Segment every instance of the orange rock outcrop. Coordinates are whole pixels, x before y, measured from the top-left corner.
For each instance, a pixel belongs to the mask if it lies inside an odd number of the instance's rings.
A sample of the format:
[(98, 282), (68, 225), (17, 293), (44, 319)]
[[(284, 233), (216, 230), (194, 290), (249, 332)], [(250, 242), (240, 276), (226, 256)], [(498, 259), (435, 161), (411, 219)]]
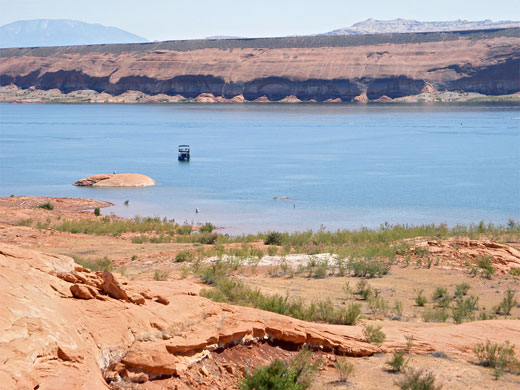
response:
[(109, 272), (93, 272), (79, 266), (66, 256), (46, 254), (1, 243), (0, 253), (0, 354), (3, 363), (0, 367), (0, 382), (5, 389), (108, 389), (110, 383), (116, 384), (121, 380), (137, 383), (167, 379), (181, 374), (193, 363), (210, 357), (212, 351), (232, 348), (236, 345), (267, 342), (289, 348), (304, 346), (338, 355), (365, 356), (405, 347), (405, 335), (414, 335), (413, 353), (426, 353), (441, 350), (453, 356), (468, 356), (476, 343), (489, 339), (496, 342), (520, 342), (520, 320), (499, 320), (468, 323), (456, 326), (409, 328), (405, 326), (385, 328), (388, 340), (380, 347), (365, 342), (359, 326), (339, 326), (310, 323), (259, 310), (215, 303), (190, 292), (193, 286), (184, 280), (164, 282), (130, 281)]

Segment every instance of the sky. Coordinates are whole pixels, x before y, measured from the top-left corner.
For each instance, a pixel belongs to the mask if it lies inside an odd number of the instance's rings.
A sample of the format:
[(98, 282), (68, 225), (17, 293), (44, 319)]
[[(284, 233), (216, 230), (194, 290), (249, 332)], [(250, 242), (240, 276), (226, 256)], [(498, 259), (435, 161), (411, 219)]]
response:
[(386, 20), (400, 18), (430, 21), (463, 19), (468, 20), (520, 20), (520, 8), (515, 0), (320, 0), (136, 0), (0, 0), (0, 26), (19, 20), (38, 19), (71, 19), (117, 27), (152, 40), (195, 39), (218, 35), (257, 37), (300, 35), (326, 32), (370, 18)]

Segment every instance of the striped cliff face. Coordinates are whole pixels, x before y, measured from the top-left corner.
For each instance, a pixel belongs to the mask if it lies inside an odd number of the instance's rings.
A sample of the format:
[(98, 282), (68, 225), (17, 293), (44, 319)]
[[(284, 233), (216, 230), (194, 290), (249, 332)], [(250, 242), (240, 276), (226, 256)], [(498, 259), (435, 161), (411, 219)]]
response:
[(101, 45), (0, 50), (0, 85), (14, 84), (23, 88), (52, 89), (56, 88), (66, 93), (74, 90), (89, 89), (116, 95), (132, 90), (151, 94), (180, 95), (187, 98), (193, 98), (203, 93), (209, 93), (226, 98), (242, 95), (248, 100), (265, 97), (273, 102), (292, 95), (303, 101), (335, 99), (346, 101), (365, 93), (370, 100), (385, 96), (393, 98), (417, 94), (429, 88), (441, 90), (475, 92), (490, 95), (512, 94), (520, 91), (520, 28), (495, 30), (438, 33), (394, 34), (256, 39), (174, 41), (144, 44)]

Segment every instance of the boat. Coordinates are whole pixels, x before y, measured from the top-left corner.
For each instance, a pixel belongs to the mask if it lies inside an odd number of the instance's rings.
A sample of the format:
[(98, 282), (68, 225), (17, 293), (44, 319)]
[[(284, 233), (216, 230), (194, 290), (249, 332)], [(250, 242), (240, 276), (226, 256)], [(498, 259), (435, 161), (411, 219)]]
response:
[(188, 145), (179, 145), (178, 148), (178, 160), (181, 161), (190, 161), (190, 146)]

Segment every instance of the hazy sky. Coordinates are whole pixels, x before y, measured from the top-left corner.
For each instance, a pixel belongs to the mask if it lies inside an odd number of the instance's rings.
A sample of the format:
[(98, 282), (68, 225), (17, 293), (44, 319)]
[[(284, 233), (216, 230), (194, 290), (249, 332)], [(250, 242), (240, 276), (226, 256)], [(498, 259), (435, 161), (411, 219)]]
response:
[(490, 19), (495, 20), (520, 20), (520, 8), (516, 0), (316, 0), (124, 0), (0, 0), (0, 26), (17, 20), (38, 19), (71, 19), (117, 27), (153, 40), (162, 40), (200, 38), (215, 35), (229, 35), (250, 37), (296, 35), (324, 32), (343, 27), (368, 18), (385, 19), (405, 18), (427, 21), (465, 19), (470, 20)]

